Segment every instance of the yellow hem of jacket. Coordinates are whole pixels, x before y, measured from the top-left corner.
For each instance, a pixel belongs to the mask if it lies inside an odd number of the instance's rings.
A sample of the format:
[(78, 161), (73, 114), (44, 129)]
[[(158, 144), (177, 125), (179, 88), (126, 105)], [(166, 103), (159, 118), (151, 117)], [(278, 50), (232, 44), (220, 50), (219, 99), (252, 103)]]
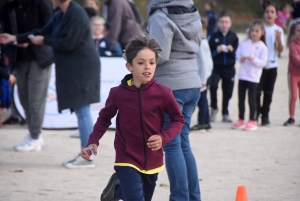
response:
[(141, 170), (137, 167), (134, 165), (127, 163), (115, 163), (114, 166), (120, 166), (127, 167), (131, 167), (144, 174), (155, 174), (162, 171), (163, 169), (164, 171), (164, 165), (163, 165), (160, 167), (154, 169), (148, 170)]

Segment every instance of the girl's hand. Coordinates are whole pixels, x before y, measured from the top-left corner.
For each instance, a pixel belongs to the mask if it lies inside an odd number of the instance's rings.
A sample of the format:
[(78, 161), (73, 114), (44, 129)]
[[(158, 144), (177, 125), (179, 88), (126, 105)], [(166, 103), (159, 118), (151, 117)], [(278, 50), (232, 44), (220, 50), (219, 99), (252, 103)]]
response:
[(43, 45), (44, 43), (44, 36), (33, 36), (31, 37), (30, 38), (31, 42), (36, 45)]
[(221, 45), (217, 46), (217, 50), (216, 48), (217, 53), (219, 53), (223, 52), (223, 47), (224, 46)]
[(281, 41), (281, 32), (277, 30), (275, 30), (275, 35), (276, 39), (278, 42)]
[(152, 151), (156, 151), (160, 149), (161, 149), (162, 145), (162, 140), (161, 136), (157, 135), (153, 135), (148, 139), (148, 143), (147, 144), (150, 149), (152, 149)]
[(3, 33), (5, 34), (0, 34), (0, 44), (7, 44), (12, 43), (16, 41), (16, 36), (9, 34)]
[(252, 56), (248, 56), (247, 58), (249, 61), (253, 61), (254, 58)]
[(15, 76), (11, 74), (9, 77), (9, 82), (12, 86), (16, 81), (16, 77)]
[(97, 155), (97, 145), (95, 144), (91, 144), (87, 146), (87, 147), (82, 149), (81, 157), (85, 159), (85, 160), (89, 160), (90, 156), (88, 155), (87, 150), (90, 150), (88, 149), (93, 148), (93, 151), (94, 155)]
[(241, 57), (240, 60), (241, 64), (242, 63), (246, 60), (246, 57)]

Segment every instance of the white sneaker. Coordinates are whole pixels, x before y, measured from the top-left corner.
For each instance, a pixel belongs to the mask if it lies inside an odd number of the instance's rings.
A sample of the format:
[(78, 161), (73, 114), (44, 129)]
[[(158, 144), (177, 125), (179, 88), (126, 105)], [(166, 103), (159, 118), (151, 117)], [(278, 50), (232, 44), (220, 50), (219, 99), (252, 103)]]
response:
[(14, 149), (17, 151), (23, 152), (36, 151), (41, 151), (41, 144), (39, 139), (37, 140), (32, 139), (30, 136), (26, 136), (24, 140), (20, 144), (15, 146)]
[(67, 168), (73, 169), (78, 168), (93, 168), (95, 167), (95, 163), (91, 160), (87, 160), (83, 159), (79, 154), (77, 157), (69, 161), (63, 163), (63, 167), (64, 166)]
[(70, 137), (75, 138), (80, 138), (80, 134), (78, 128), (75, 132), (70, 135)]

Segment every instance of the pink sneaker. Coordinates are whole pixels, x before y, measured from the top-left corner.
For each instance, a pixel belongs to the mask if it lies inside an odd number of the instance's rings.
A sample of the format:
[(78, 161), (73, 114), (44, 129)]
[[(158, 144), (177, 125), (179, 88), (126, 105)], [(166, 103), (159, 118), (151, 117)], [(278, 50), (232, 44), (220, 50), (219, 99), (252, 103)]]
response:
[(236, 122), (238, 123), (235, 123), (232, 127), (232, 129), (244, 129), (246, 126), (246, 124), (244, 120), (240, 119)]
[(245, 130), (249, 131), (253, 131), (258, 129), (257, 124), (255, 121), (251, 120), (250, 120), (247, 124), (245, 128)]

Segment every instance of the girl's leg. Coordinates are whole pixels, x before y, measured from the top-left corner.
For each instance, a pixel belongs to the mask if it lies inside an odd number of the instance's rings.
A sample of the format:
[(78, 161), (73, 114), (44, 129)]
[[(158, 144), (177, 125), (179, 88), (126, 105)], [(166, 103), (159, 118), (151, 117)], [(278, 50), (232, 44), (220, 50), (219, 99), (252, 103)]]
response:
[(257, 119), (256, 116), (256, 102), (257, 88), (258, 84), (256, 83), (248, 82), (248, 99), (249, 99), (248, 101), (250, 109), (250, 115), (249, 119), (255, 121)]
[(139, 201), (145, 201), (143, 186), (143, 182), (142, 178), (141, 173), (134, 169), (135, 168), (127, 167), (115, 166), (116, 173), (118, 178), (120, 182), (120, 186), (116, 187), (115, 193), (115, 197), (123, 200), (126, 201), (134, 200)]
[(290, 117), (293, 118), (294, 118), (295, 111), (295, 107), (297, 98), (297, 89), (298, 85), (297, 78), (299, 76), (295, 76), (291, 74), (289, 74), (289, 81), (290, 97), (290, 105), (289, 103)]
[(206, 90), (202, 92), (201, 93), (200, 98), (198, 102), (199, 112), (198, 118), (198, 122), (200, 125), (207, 124), (206, 121), (207, 123), (207, 114), (209, 113), (207, 97), (206, 98), (207, 94), (207, 90)]
[(245, 101), (246, 91), (248, 87), (247, 84), (248, 82), (243, 80), (239, 80), (238, 89), (238, 93), (239, 101), (238, 106), (239, 104), (239, 119), (240, 119), (244, 120), (245, 106)]
[(80, 134), (81, 144), (81, 148), (85, 148), (87, 146), (89, 135), (91, 134), (93, 127), (93, 123), (92, 118), (90, 112), (90, 106), (88, 105), (77, 108), (74, 109), (74, 110), (77, 116), (78, 122), (78, 127)]
[(156, 185), (157, 177), (158, 179), (158, 174), (141, 174), (142, 178), (143, 184), (144, 195), (145, 201), (151, 201), (153, 196)]

